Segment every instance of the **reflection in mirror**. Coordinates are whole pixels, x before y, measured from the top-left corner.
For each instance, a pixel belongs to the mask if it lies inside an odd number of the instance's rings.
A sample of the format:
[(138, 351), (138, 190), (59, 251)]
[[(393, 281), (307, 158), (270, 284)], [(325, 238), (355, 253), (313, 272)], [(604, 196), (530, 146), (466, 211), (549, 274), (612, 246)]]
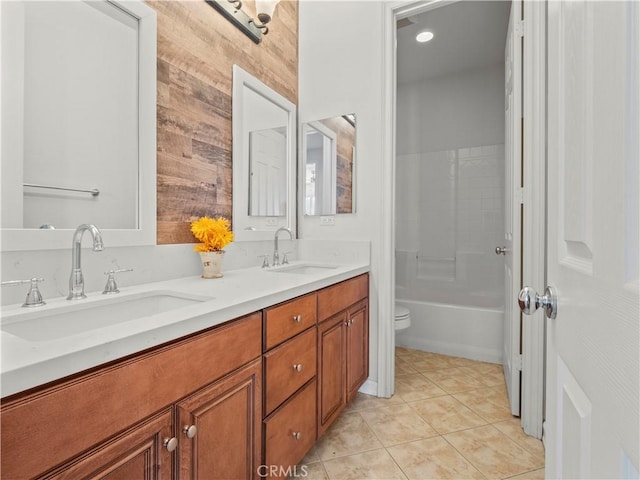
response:
[(277, 228), (286, 227), (295, 232), (295, 193), (296, 109), (295, 105), (235, 64), (233, 74), (233, 215), (232, 224), (236, 240), (261, 240), (272, 239)]
[(155, 243), (155, 107), (156, 13), (141, 2), (77, 2), (59, 1), (39, 2), (1, 2), (2, 34), (2, 237), (4, 250), (67, 248), (73, 231), (80, 223), (92, 223), (101, 227), (107, 245), (134, 245)]
[(303, 124), (302, 129), (302, 174), (304, 179), (303, 198), (305, 215), (328, 215), (355, 212), (353, 183), (355, 168), (355, 114), (343, 115)]
[(250, 152), (250, 193), (249, 216), (286, 216), (286, 128), (284, 127), (274, 128), (249, 132)]
[(306, 215), (336, 214), (336, 173), (337, 169), (336, 138), (335, 132), (320, 122), (310, 122), (302, 126), (305, 145), (305, 182), (304, 211)]

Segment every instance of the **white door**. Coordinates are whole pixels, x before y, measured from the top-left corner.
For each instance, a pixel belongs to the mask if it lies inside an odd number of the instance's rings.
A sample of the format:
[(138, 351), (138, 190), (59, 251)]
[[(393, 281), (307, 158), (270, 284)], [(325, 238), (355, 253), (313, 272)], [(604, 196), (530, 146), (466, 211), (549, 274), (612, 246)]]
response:
[(511, 411), (513, 415), (520, 415), (520, 377), (522, 368), (521, 355), (521, 314), (516, 301), (517, 294), (521, 286), (521, 273), (522, 171), (522, 90), (521, 9), (521, 3), (515, 0), (511, 6), (511, 10), (505, 48), (505, 229), (504, 244), (495, 251), (504, 255), (505, 289), (504, 338), (503, 364)]
[(558, 300), (557, 318), (547, 320), (546, 417), (545, 425), (546, 475), (550, 478), (637, 478), (640, 465), (639, 328), (640, 319), (639, 252), (639, 116), (640, 6), (637, 2), (549, 1), (548, 7), (548, 111), (547, 284), (555, 288)]

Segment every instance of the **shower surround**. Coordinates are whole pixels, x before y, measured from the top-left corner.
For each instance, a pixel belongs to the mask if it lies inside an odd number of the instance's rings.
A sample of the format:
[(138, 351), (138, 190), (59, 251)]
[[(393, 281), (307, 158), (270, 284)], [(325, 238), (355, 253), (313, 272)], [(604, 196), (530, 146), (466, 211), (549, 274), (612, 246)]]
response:
[(413, 322), (411, 327), (397, 336), (397, 344), (405, 346), (499, 363), (501, 358), (504, 282), (502, 257), (496, 257), (494, 248), (501, 243), (504, 218), (504, 145), (496, 144), (416, 154), (398, 155), (397, 160), (397, 181), (402, 187), (397, 190), (396, 267), (396, 302), (411, 310)]

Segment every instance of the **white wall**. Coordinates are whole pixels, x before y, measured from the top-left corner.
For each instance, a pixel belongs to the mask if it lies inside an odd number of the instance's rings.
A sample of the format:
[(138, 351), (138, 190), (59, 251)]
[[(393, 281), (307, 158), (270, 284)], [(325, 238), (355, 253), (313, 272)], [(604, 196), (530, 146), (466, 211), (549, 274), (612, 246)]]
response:
[(397, 107), (397, 155), (442, 151), (451, 149), (504, 143), (504, 68), (501, 63), (486, 68), (433, 78), (423, 82), (398, 86)]
[(381, 264), (382, 248), (381, 213), (384, 195), (381, 191), (383, 156), (382, 152), (383, 66), (383, 2), (301, 0), (299, 11), (299, 122), (307, 122), (348, 113), (355, 113), (357, 120), (357, 176), (356, 180), (357, 201), (355, 214), (335, 215), (335, 226), (320, 226), (320, 217), (304, 217), (298, 226), (302, 239), (333, 239), (366, 240), (371, 241), (370, 330), (370, 381), (378, 382), (378, 322), (391, 322), (390, 318), (378, 318), (378, 294), (381, 281)]

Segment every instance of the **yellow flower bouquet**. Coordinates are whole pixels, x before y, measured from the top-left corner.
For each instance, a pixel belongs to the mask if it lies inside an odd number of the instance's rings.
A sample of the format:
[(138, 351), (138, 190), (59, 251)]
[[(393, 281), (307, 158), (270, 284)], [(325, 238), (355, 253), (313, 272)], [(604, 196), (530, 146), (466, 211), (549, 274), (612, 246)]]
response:
[(221, 252), (224, 247), (232, 242), (234, 238), (233, 232), (230, 231), (230, 221), (224, 217), (219, 217), (216, 219), (204, 216), (191, 223), (191, 231), (196, 239), (201, 243), (195, 246), (195, 251), (200, 252)]

